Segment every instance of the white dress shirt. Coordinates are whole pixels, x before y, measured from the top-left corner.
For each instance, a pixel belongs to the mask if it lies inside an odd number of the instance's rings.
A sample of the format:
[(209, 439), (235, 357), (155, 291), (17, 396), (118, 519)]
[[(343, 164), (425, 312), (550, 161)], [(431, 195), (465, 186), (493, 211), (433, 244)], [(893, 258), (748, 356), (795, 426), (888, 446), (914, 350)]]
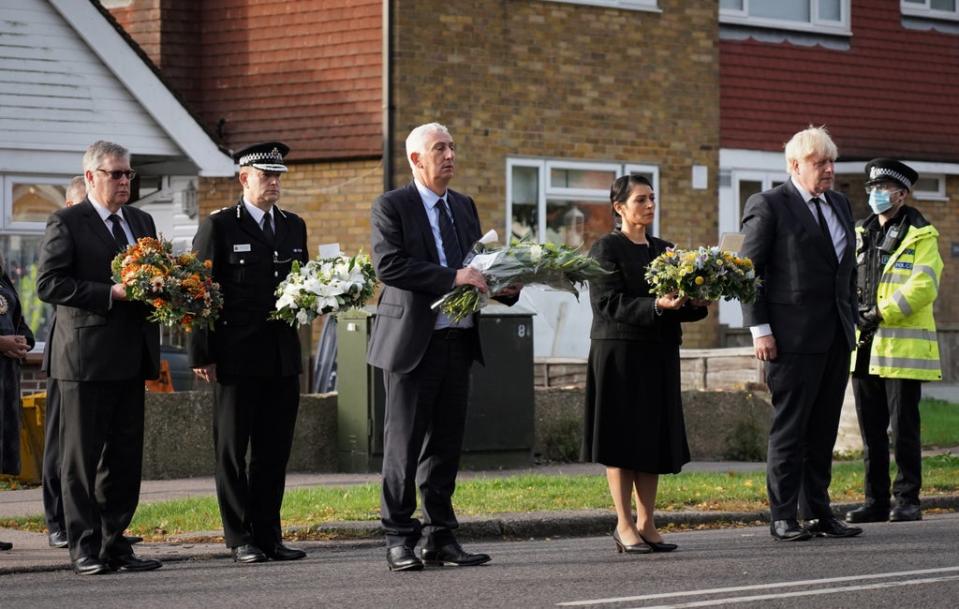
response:
[[(110, 234), (113, 235), (113, 222), (108, 218), (113, 212), (96, 200), (92, 193), (88, 193), (87, 196), (88, 199), (94, 207)], [(123, 207), (117, 210), (116, 215), (120, 217), (121, 221), (121, 227), (128, 240), (128, 244), (134, 244), (136, 240), (128, 223), (123, 213)]]
[(273, 213), (274, 206), (271, 206), (268, 212), (266, 212), (249, 202), (243, 197), (243, 205), (252, 218), (261, 229), (264, 229), (264, 219), (266, 215), (270, 215), (271, 224), (275, 234), (276, 228), (275, 217)]

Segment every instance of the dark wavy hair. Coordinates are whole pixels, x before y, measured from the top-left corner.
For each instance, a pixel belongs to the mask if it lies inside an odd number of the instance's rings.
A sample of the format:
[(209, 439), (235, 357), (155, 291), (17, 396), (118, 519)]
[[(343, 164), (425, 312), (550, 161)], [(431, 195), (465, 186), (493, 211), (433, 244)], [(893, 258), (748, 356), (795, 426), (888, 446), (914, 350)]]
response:
[(615, 222), (619, 227), (620, 217), (614, 208), (615, 203), (625, 203), (636, 186), (644, 185), (653, 190), (653, 185), (649, 179), (642, 175), (638, 174), (627, 174), (616, 179), (612, 184), (610, 192), (611, 210)]

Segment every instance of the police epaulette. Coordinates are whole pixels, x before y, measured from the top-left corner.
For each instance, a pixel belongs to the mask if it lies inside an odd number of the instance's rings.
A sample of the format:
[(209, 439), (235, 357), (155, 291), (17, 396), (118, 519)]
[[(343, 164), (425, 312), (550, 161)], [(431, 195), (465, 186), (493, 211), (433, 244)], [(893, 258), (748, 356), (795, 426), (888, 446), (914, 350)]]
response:
[(233, 208), (231, 207), (225, 207), (218, 209), (211, 212), (211, 215), (216, 214), (221, 212)]

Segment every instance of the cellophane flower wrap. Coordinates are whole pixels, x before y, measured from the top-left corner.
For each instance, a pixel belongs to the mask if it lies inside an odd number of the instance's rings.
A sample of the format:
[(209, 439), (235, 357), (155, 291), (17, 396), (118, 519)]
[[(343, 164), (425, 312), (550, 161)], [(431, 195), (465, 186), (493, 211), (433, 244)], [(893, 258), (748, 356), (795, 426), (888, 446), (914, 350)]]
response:
[(308, 261), (304, 266), (294, 260), (290, 274), (278, 286), (275, 293), (277, 297), (275, 308), (268, 318), (285, 321), (291, 325), (301, 326), (311, 323), (316, 317), (329, 313), (336, 313), (346, 309), (362, 307), (372, 295), (376, 286), (375, 271), (369, 257), (363, 254), (358, 254), (352, 257), (342, 255)]
[(714, 301), (722, 298), (750, 303), (755, 300), (761, 281), (757, 276), (751, 260), (717, 247), (701, 247), (695, 250), (668, 249), (649, 264), (646, 273), (646, 279), (657, 296), (675, 294), (697, 300)]
[(526, 239), (515, 241), (511, 246), (489, 250), (488, 245), (497, 239), (496, 231), (490, 231), (473, 246), (466, 266), (477, 269), (484, 275), (489, 289), (489, 293), (481, 293), (478, 288), (471, 286), (459, 286), (432, 304), (432, 309), (439, 309), (454, 321), (459, 321), (476, 312), (488, 304), (489, 296), (512, 284), (537, 285), (571, 293), (578, 298), (579, 292), (577, 285), (609, 274), (596, 260), (569, 247), (550, 243), (536, 243)]
[(148, 319), (170, 327), (181, 327), (188, 332), (199, 327), (212, 328), (222, 306), (222, 297), (219, 284), (212, 280), (212, 261), (200, 261), (192, 251), (174, 255), (172, 243), (168, 240), (145, 237), (138, 240), (116, 256), (111, 265), (114, 281), (123, 285), (128, 299), (145, 303), (153, 307)]

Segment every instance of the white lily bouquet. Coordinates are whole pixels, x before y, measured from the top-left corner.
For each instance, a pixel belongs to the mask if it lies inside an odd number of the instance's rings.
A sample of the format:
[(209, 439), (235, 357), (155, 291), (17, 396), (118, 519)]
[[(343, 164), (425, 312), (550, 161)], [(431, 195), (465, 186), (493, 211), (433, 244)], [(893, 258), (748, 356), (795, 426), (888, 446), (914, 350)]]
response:
[(317, 316), (363, 306), (372, 295), (376, 287), (375, 271), (369, 257), (363, 253), (351, 257), (340, 255), (312, 260), (303, 265), (294, 260), (290, 274), (278, 286), (275, 293), (277, 297), (275, 308), (269, 315), (269, 319), (283, 320), (292, 325), (305, 325), (311, 323)]
[(587, 281), (597, 279), (608, 274), (598, 261), (567, 246), (550, 243), (537, 243), (524, 239), (505, 247), (490, 250), (489, 245), (498, 239), (496, 231), (491, 230), (476, 243), (467, 257), (467, 266), (477, 269), (485, 276), (489, 289), (489, 294), (481, 293), (478, 288), (471, 286), (459, 286), (432, 304), (433, 309), (439, 309), (454, 321), (458, 321), (478, 311), (488, 304), (489, 296), (512, 284), (537, 285), (571, 293), (578, 298), (579, 292), (577, 285)]

